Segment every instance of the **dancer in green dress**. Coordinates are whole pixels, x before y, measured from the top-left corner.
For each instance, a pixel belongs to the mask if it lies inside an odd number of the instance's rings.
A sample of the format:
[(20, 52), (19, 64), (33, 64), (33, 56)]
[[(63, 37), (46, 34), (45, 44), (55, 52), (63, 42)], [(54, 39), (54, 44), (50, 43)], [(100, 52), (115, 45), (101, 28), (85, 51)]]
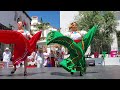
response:
[(87, 49), (91, 43), (96, 32), (98, 27), (98, 25), (93, 26), (90, 30), (87, 31), (89, 32), (83, 31), (78, 31), (77, 23), (76, 22), (72, 22), (74, 23), (71, 23), (69, 29), (72, 31), (68, 33), (67, 36), (65, 36), (59, 32), (57, 31), (50, 31), (52, 32), (48, 33), (47, 38), (47, 45), (51, 44), (52, 43), (56, 43), (62, 45), (68, 49), (68, 52), (70, 52), (70, 56), (68, 58), (64, 59), (60, 62), (60, 65), (66, 70), (72, 74), (75, 72), (80, 71), (80, 76), (81, 76), (86, 72), (86, 68), (85, 53)]

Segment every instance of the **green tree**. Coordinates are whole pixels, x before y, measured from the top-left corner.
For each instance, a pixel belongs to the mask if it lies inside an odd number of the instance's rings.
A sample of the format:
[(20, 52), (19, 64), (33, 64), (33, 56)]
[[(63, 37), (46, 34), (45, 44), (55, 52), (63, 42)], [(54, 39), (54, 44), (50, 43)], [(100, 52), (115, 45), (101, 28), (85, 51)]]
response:
[(49, 22), (43, 22), (42, 16), (40, 19), (40, 24), (37, 24), (37, 27), (40, 31), (40, 29), (44, 30), (49, 28), (50, 24)]
[[(110, 34), (114, 32), (116, 32), (116, 28), (117, 24), (116, 19), (114, 15), (114, 12), (110, 11), (79, 11), (79, 15), (76, 17), (76, 21), (78, 24), (79, 30), (85, 30), (87, 31), (95, 25), (97, 25), (95, 24), (99, 25), (99, 26), (98, 30), (99, 29), (96, 34), (91, 45), (93, 52), (98, 51), (101, 53), (101, 52), (105, 50), (105, 51), (109, 52), (110, 47), (111, 44), (113, 40), (111, 35)], [(107, 49), (108, 47), (109, 49)]]

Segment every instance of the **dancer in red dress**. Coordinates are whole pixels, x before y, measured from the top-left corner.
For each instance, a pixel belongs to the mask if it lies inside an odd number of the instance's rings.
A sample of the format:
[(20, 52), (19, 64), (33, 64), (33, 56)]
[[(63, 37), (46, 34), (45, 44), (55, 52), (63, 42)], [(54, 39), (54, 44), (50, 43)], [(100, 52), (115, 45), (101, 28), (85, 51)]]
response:
[[(27, 68), (26, 70), (27, 62), (27, 56), (30, 55), (34, 50), (35, 52), (36, 46), (36, 42), (40, 39), (41, 33), (43, 31), (40, 31), (34, 35), (32, 37), (30, 34), (26, 33), (26, 37), (24, 36), (25, 34), (25, 32), (23, 28), (22, 28), (23, 26), (21, 21), (21, 25), (19, 21), (18, 26), (19, 31), (18, 29), (18, 31), (14, 30), (0, 30), (0, 42), (7, 44), (14, 44), (14, 49), (13, 54), (14, 56), (12, 61), (14, 66), (14, 68), (11, 73), (12, 75), (16, 70), (16, 65), (20, 64), (23, 60), (25, 64), (24, 64), (25, 66), (24, 71), (24, 75), (27, 75)], [(30, 40), (28, 39), (27, 38), (27, 37), (31, 39)], [(22, 31), (24, 32), (21, 32)]]

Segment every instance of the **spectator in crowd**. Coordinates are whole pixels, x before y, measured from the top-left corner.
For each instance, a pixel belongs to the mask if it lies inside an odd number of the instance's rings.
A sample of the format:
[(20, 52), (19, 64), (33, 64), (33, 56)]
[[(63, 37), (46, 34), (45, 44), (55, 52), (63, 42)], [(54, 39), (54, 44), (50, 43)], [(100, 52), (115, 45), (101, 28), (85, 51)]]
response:
[(60, 54), (57, 50), (56, 55), (55, 66), (58, 67), (59, 65)]
[(63, 52), (57, 52), (58, 57), (57, 55), (58, 63), (59, 66), (60, 64), (60, 62), (64, 59), (63, 56)]
[(41, 47), (40, 50), (39, 48), (35, 56), (35, 60), (37, 64), (37, 68), (41, 68), (42, 66), (44, 57), (43, 56), (43, 51)]
[[(28, 67), (29, 65), (36, 65), (36, 62), (35, 62), (36, 51), (33, 51), (30, 56), (27, 57), (27, 61), (28, 61)], [(23, 64), (25, 64), (23, 63)], [(23, 65), (23, 66), (25, 66)]]
[(45, 51), (44, 49), (43, 57), (44, 55), (44, 64), (43, 65), (44, 67), (48, 65), (48, 60), (49, 54), (46, 49)]
[(30, 61), (34, 62), (35, 57), (36, 53), (35, 51), (33, 52), (32, 52), (30, 56), (26, 57), (28, 58), (28, 61)]
[(50, 58), (51, 66), (54, 67), (55, 67), (55, 53), (52, 49), (49, 56)]
[(9, 64), (11, 57), (11, 53), (9, 49), (10, 48), (6, 48), (4, 52), (3, 53), (3, 58), (4, 68), (9, 68)]

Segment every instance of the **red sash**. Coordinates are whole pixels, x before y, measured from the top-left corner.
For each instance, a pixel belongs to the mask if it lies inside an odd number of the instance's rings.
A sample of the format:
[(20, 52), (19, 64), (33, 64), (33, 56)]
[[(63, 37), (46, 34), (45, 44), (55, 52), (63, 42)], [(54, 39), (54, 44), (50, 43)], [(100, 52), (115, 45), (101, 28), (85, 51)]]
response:
[[(80, 40), (74, 40), (74, 42), (78, 43), (82, 41)], [(74, 32), (71, 32), (72, 35)], [(76, 31), (76, 33), (77, 33), (77, 32)]]
[(77, 43), (81, 42), (81, 40), (73, 40)]

